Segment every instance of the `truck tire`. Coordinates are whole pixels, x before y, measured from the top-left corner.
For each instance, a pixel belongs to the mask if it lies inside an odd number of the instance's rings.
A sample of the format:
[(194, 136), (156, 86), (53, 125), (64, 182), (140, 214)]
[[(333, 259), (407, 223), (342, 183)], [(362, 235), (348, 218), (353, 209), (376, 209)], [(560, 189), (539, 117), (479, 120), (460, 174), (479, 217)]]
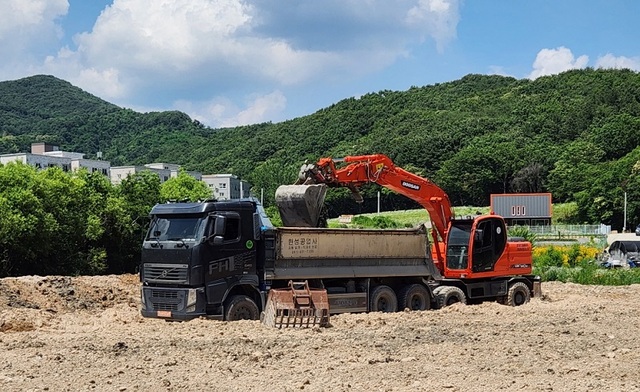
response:
[(388, 286), (384, 285), (381, 285), (374, 287), (370, 294), (369, 303), (369, 310), (372, 312), (397, 312), (398, 301), (395, 292)]
[(443, 308), (447, 306), (451, 305), (455, 303), (459, 303), (466, 304), (466, 297), (464, 293), (460, 288), (453, 286), (444, 286), (438, 290), (437, 298), (438, 308)]
[(258, 320), (260, 317), (260, 312), (257, 305), (250, 297), (243, 295), (236, 295), (229, 299), (225, 307), (225, 320), (229, 321), (246, 320)]
[(520, 306), (526, 304), (530, 299), (530, 291), (528, 287), (525, 283), (521, 282), (516, 282), (510, 286), (507, 296), (505, 304), (511, 306)]
[(398, 309), (402, 310), (407, 309), (414, 311), (430, 310), (431, 300), (429, 292), (425, 287), (419, 284), (412, 284), (402, 288), (399, 294), (398, 301)]

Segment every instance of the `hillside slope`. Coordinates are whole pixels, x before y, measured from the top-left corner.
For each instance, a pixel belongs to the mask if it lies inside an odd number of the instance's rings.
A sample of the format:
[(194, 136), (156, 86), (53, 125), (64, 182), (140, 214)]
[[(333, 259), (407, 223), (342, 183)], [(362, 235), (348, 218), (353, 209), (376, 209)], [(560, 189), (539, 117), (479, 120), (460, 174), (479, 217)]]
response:
[[(224, 129), (209, 129), (181, 112), (141, 113), (116, 107), (51, 76), (36, 76), (0, 84), (0, 153), (27, 151), (31, 141), (47, 141), (59, 144), (65, 150), (82, 151), (92, 158), (98, 150), (115, 165), (148, 163), (154, 161), (174, 162), (205, 173), (230, 172), (249, 180), (257, 190), (263, 190), (269, 203), (277, 185), (293, 181), (302, 162), (324, 156), (382, 153), (389, 155), (398, 165), (434, 180), (445, 189), (456, 205), (485, 205), (491, 193), (551, 191), (556, 201), (577, 201), (581, 207), (581, 219), (617, 223), (622, 221), (619, 199), (624, 190), (636, 192), (629, 184), (640, 183), (639, 170), (633, 169), (640, 155), (640, 74), (627, 70), (602, 70), (586, 69), (530, 80), (498, 76), (468, 75), (457, 81), (399, 91), (381, 91), (343, 100), (310, 115), (278, 123), (267, 123)], [(386, 208), (412, 206), (389, 194), (382, 200)], [(640, 204), (628, 206), (633, 217), (640, 215)], [(346, 192), (330, 196), (330, 201), (348, 199)], [(375, 196), (376, 187), (364, 192), (367, 199)], [(372, 208), (374, 203), (367, 202), (358, 212)], [(604, 206), (592, 207), (599, 199), (605, 200)], [(603, 216), (603, 209), (612, 212)]]

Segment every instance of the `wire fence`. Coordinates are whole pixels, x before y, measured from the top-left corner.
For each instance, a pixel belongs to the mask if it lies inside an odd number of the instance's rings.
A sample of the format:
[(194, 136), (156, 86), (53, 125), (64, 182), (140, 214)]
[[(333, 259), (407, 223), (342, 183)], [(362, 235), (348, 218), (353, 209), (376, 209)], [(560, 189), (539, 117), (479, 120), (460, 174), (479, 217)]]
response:
[(609, 225), (599, 224), (601, 225), (561, 225), (539, 226), (528, 226), (529, 231), (539, 236), (558, 236), (558, 237), (583, 235), (588, 236), (605, 236), (611, 234), (611, 226)]

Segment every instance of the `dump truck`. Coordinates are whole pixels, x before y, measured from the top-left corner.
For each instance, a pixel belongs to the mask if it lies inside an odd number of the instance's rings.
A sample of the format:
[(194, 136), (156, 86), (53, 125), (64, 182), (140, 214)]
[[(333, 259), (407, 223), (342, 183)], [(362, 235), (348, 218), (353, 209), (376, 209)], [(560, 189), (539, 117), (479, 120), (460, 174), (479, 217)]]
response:
[[(531, 275), (503, 275), (486, 278), (447, 278), (442, 275), (433, 256), (434, 251), (425, 227), (389, 230), (337, 229), (306, 227), (273, 227), (257, 199), (158, 204), (151, 211), (152, 222), (143, 243), (140, 269), (142, 316), (171, 320), (186, 320), (203, 317), (221, 320), (261, 319), (271, 327), (329, 325), (329, 314), (348, 312), (392, 312), (398, 310), (425, 310), (447, 306), (457, 302), (492, 300), (515, 306), (525, 304), (532, 295), (539, 295), (539, 278)], [(479, 224), (500, 226), (502, 220), (497, 217), (487, 217), (457, 220), (451, 231), (448, 270), (466, 271), (471, 229)], [(502, 243), (503, 251), (498, 253), (520, 268), (531, 261), (531, 246), (511, 247)]]
[(430, 180), (396, 166), (390, 158), (382, 153), (334, 158), (329, 157), (321, 158), (316, 162), (302, 165), (296, 182), (292, 185), (279, 188), (276, 193), (276, 201), (280, 210), (292, 224), (303, 226), (317, 226), (322, 204), (317, 203), (318, 197), (327, 194), (312, 190), (319, 186), (334, 188), (344, 187), (350, 190), (356, 202), (363, 202), (359, 187), (374, 183), (410, 198), (425, 208), (429, 215), (432, 226), (432, 259), (440, 275), (437, 287), (431, 292), (434, 305), (440, 307), (456, 302), (481, 301), (490, 298), (505, 304), (516, 306), (526, 303), (534, 296), (541, 296), (540, 278), (532, 274), (532, 244), (522, 239), (508, 239), (504, 218), (493, 213), (460, 219), (456, 218), (448, 196), (444, 190)]
[(143, 244), (140, 270), (142, 309), (142, 316), (178, 320), (185, 320), (201, 317), (223, 320), (258, 319), (262, 316), (265, 323), (278, 326), (292, 324), (328, 325), (329, 313), (380, 311), (387, 312), (408, 308), (415, 310), (429, 309), (441, 276), (433, 262), (426, 228), (386, 230), (336, 229), (305, 227), (274, 227), (256, 199), (157, 204), (151, 211), (151, 223)]
[[(302, 165), (296, 184), (280, 186), (276, 192), (276, 202), (285, 227), (274, 227), (256, 199), (158, 204), (152, 208), (149, 231), (143, 243), (140, 276), (142, 283), (142, 316), (172, 320), (186, 320), (202, 316), (222, 320), (259, 319), (271, 327), (329, 325), (329, 314), (347, 312), (425, 310), (460, 303), (494, 300), (507, 305), (518, 306), (541, 294), (539, 277), (532, 275), (532, 246), (522, 239), (508, 239), (504, 218), (494, 214), (455, 219), (447, 194), (431, 181), (399, 168), (384, 154), (342, 157), (341, 159), (323, 158), (316, 163)], [(357, 201), (362, 201), (358, 187), (368, 183), (376, 183), (415, 200), (428, 211), (433, 229), (419, 228), (397, 230), (330, 229), (318, 227), (323, 217), (322, 208), (328, 187), (348, 187)]]

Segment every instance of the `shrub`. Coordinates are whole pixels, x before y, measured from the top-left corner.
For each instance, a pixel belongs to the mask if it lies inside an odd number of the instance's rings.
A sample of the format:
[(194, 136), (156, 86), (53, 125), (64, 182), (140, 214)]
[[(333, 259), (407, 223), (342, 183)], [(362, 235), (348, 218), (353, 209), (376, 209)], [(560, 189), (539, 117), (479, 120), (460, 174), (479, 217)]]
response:
[(395, 221), (385, 216), (376, 216), (372, 219), (373, 223), (373, 226), (377, 228), (383, 229), (390, 228), (397, 228), (401, 226)]
[(561, 267), (565, 266), (565, 256), (561, 250), (553, 246), (548, 246), (550, 247), (535, 248), (533, 252), (533, 262), (536, 267), (541, 268), (557, 267)]
[(360, 228), (373, 227), (373, 221), (370, 217), (363, 215), (357, 215), (359, 216), (354, 216), (351, 221), (352, 225), (353, 225)]
[(537, 235), (531, 232), (528, 227), (522, 226), (513, 226), (508, 229), (508, 235), (511, 237), (521, 237), (532, 244), (532, 246), (535, 246), (537, 241)]
[(592, 245), (584, 245), (576, 244), (571, 246), (552, 246), (535, 248), (533, 252), (534, 274), (540, 275), (543, 281), (552, 281), (571, 282), (580, 284), (599, 285), (626, 285), (640, 283), (640, 268), (628, 269), (605, 269), (600, 267), (597, 260), (601, 248)]

